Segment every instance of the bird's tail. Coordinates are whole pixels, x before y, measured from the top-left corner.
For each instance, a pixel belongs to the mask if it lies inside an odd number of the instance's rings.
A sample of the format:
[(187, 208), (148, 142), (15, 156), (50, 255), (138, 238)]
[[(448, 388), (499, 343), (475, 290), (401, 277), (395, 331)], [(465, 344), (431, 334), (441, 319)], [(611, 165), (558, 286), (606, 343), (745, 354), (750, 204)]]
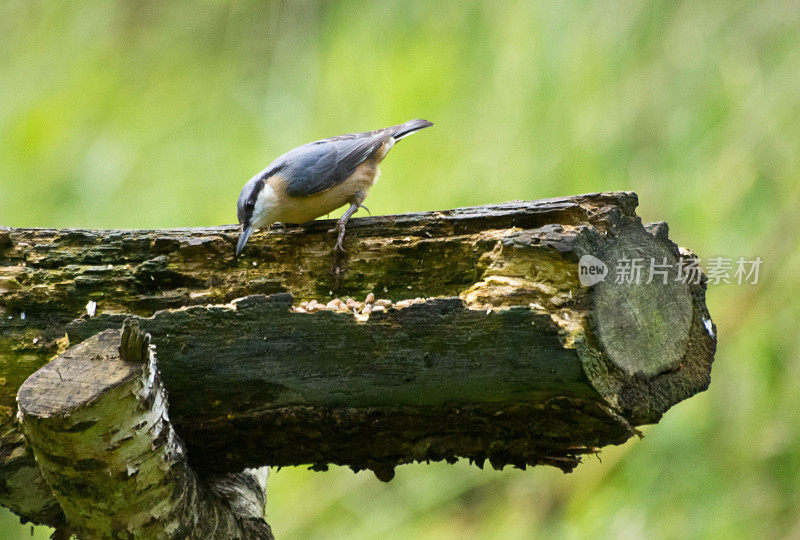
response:
[(429, 121), (421, 119), (415, 119), (394, 127), (392, 137), (397, 141), (419, 130), (432, 126), (434, 124)]

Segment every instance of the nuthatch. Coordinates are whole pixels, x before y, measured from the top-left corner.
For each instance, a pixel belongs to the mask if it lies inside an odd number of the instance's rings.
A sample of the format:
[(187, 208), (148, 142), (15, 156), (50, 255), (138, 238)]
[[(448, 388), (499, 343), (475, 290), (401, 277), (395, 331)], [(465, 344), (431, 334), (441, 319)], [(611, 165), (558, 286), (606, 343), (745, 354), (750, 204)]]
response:
[(343, 242), (347, 220), (360, 208), (369, 190), (379, 175), (378, 165), (397, 141), (419, 130), (434, 125), (427, 120), (417, 119), (402, 124), (369, 132), (342, 135), (302, 145), (277, 158), (265, 169), (249, 180), (242, 190), (238, 200), (237, 215), (242, 228), (236, 251), (238, 257), (254, 229), (270, 225), (275, 222), (304, 224), (347, 204), (351, 205), (338, 222), (337, 250), (343, 252)]

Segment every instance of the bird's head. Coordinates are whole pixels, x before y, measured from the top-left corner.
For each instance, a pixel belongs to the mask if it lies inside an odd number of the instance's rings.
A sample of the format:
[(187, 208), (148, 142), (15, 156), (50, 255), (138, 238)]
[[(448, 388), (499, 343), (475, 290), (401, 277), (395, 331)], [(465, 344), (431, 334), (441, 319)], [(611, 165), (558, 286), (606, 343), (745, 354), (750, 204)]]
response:
[(238, 256), (246, 244), (250, 236), (255, 229), (271, 224), (271, 216), (275, 201), (275, 196), (273, 190), (262, 173), (254, 177), (245, 185), (240, 194), (237, 205), (238, 220), (241, 226), (241, 233), (237, 244), (236, 255)]

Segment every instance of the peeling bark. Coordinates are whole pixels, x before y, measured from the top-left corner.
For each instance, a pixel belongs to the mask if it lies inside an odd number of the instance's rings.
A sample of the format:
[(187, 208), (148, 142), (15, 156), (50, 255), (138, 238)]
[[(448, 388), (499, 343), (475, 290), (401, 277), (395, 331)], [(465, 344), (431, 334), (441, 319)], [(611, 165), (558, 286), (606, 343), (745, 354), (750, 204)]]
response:
[(169, 422), (166, 399), (148, 337), (135, 327), (127, 327), (121, 341), (119, 331), (106, 330), (73, 348), (32, 375), (19, 389), (19, 414), (21, 425), (43, 474), (66, 516), (69, 530), (82, 538), (120, 537), (128, 538), (273, 538), (264, 518), (266, 471), (247, 471), (206, 483), (189, 467), (183, 445)]

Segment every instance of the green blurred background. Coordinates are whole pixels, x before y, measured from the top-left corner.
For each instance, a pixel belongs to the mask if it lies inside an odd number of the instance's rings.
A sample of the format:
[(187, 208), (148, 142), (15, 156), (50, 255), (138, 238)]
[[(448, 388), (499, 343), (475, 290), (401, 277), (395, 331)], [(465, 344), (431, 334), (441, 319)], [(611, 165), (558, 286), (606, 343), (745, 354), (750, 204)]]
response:
[[(763, 258), (758, 285), (711, 285), (707, 298), (721, 338), (710, 390), (671, 409), (660, 424), (645, 429), (646, 438), (602, 451), (568, 476), (554, 469), (485, 471), (464, 464), (403, 466), (390, 484), (339, 468), (320, 474), (300, 468), (280, 470), (271, 479), (267, 515), (279, 538), (707, 538), (800, 537), (800, 279), (800, 5), (797, 1), (513, 2), (416, 1), (348, 2), (0, 2), (0, 223), (13, 226), (151, 228), (235, 223), (235, 202), (243, 183), (279, 154), (301, 143), (337, 134), (372, 129), (422, 116), (437, 125), (401, 143), (391, 154), (367, 203), (375, 215), (619, 189), (639, 192), (643, 220), (668, 220), (672, 238), (703, 256)], [(30, 531), (5, 510), (0, 515), (1, 538), (29, 537)]]

